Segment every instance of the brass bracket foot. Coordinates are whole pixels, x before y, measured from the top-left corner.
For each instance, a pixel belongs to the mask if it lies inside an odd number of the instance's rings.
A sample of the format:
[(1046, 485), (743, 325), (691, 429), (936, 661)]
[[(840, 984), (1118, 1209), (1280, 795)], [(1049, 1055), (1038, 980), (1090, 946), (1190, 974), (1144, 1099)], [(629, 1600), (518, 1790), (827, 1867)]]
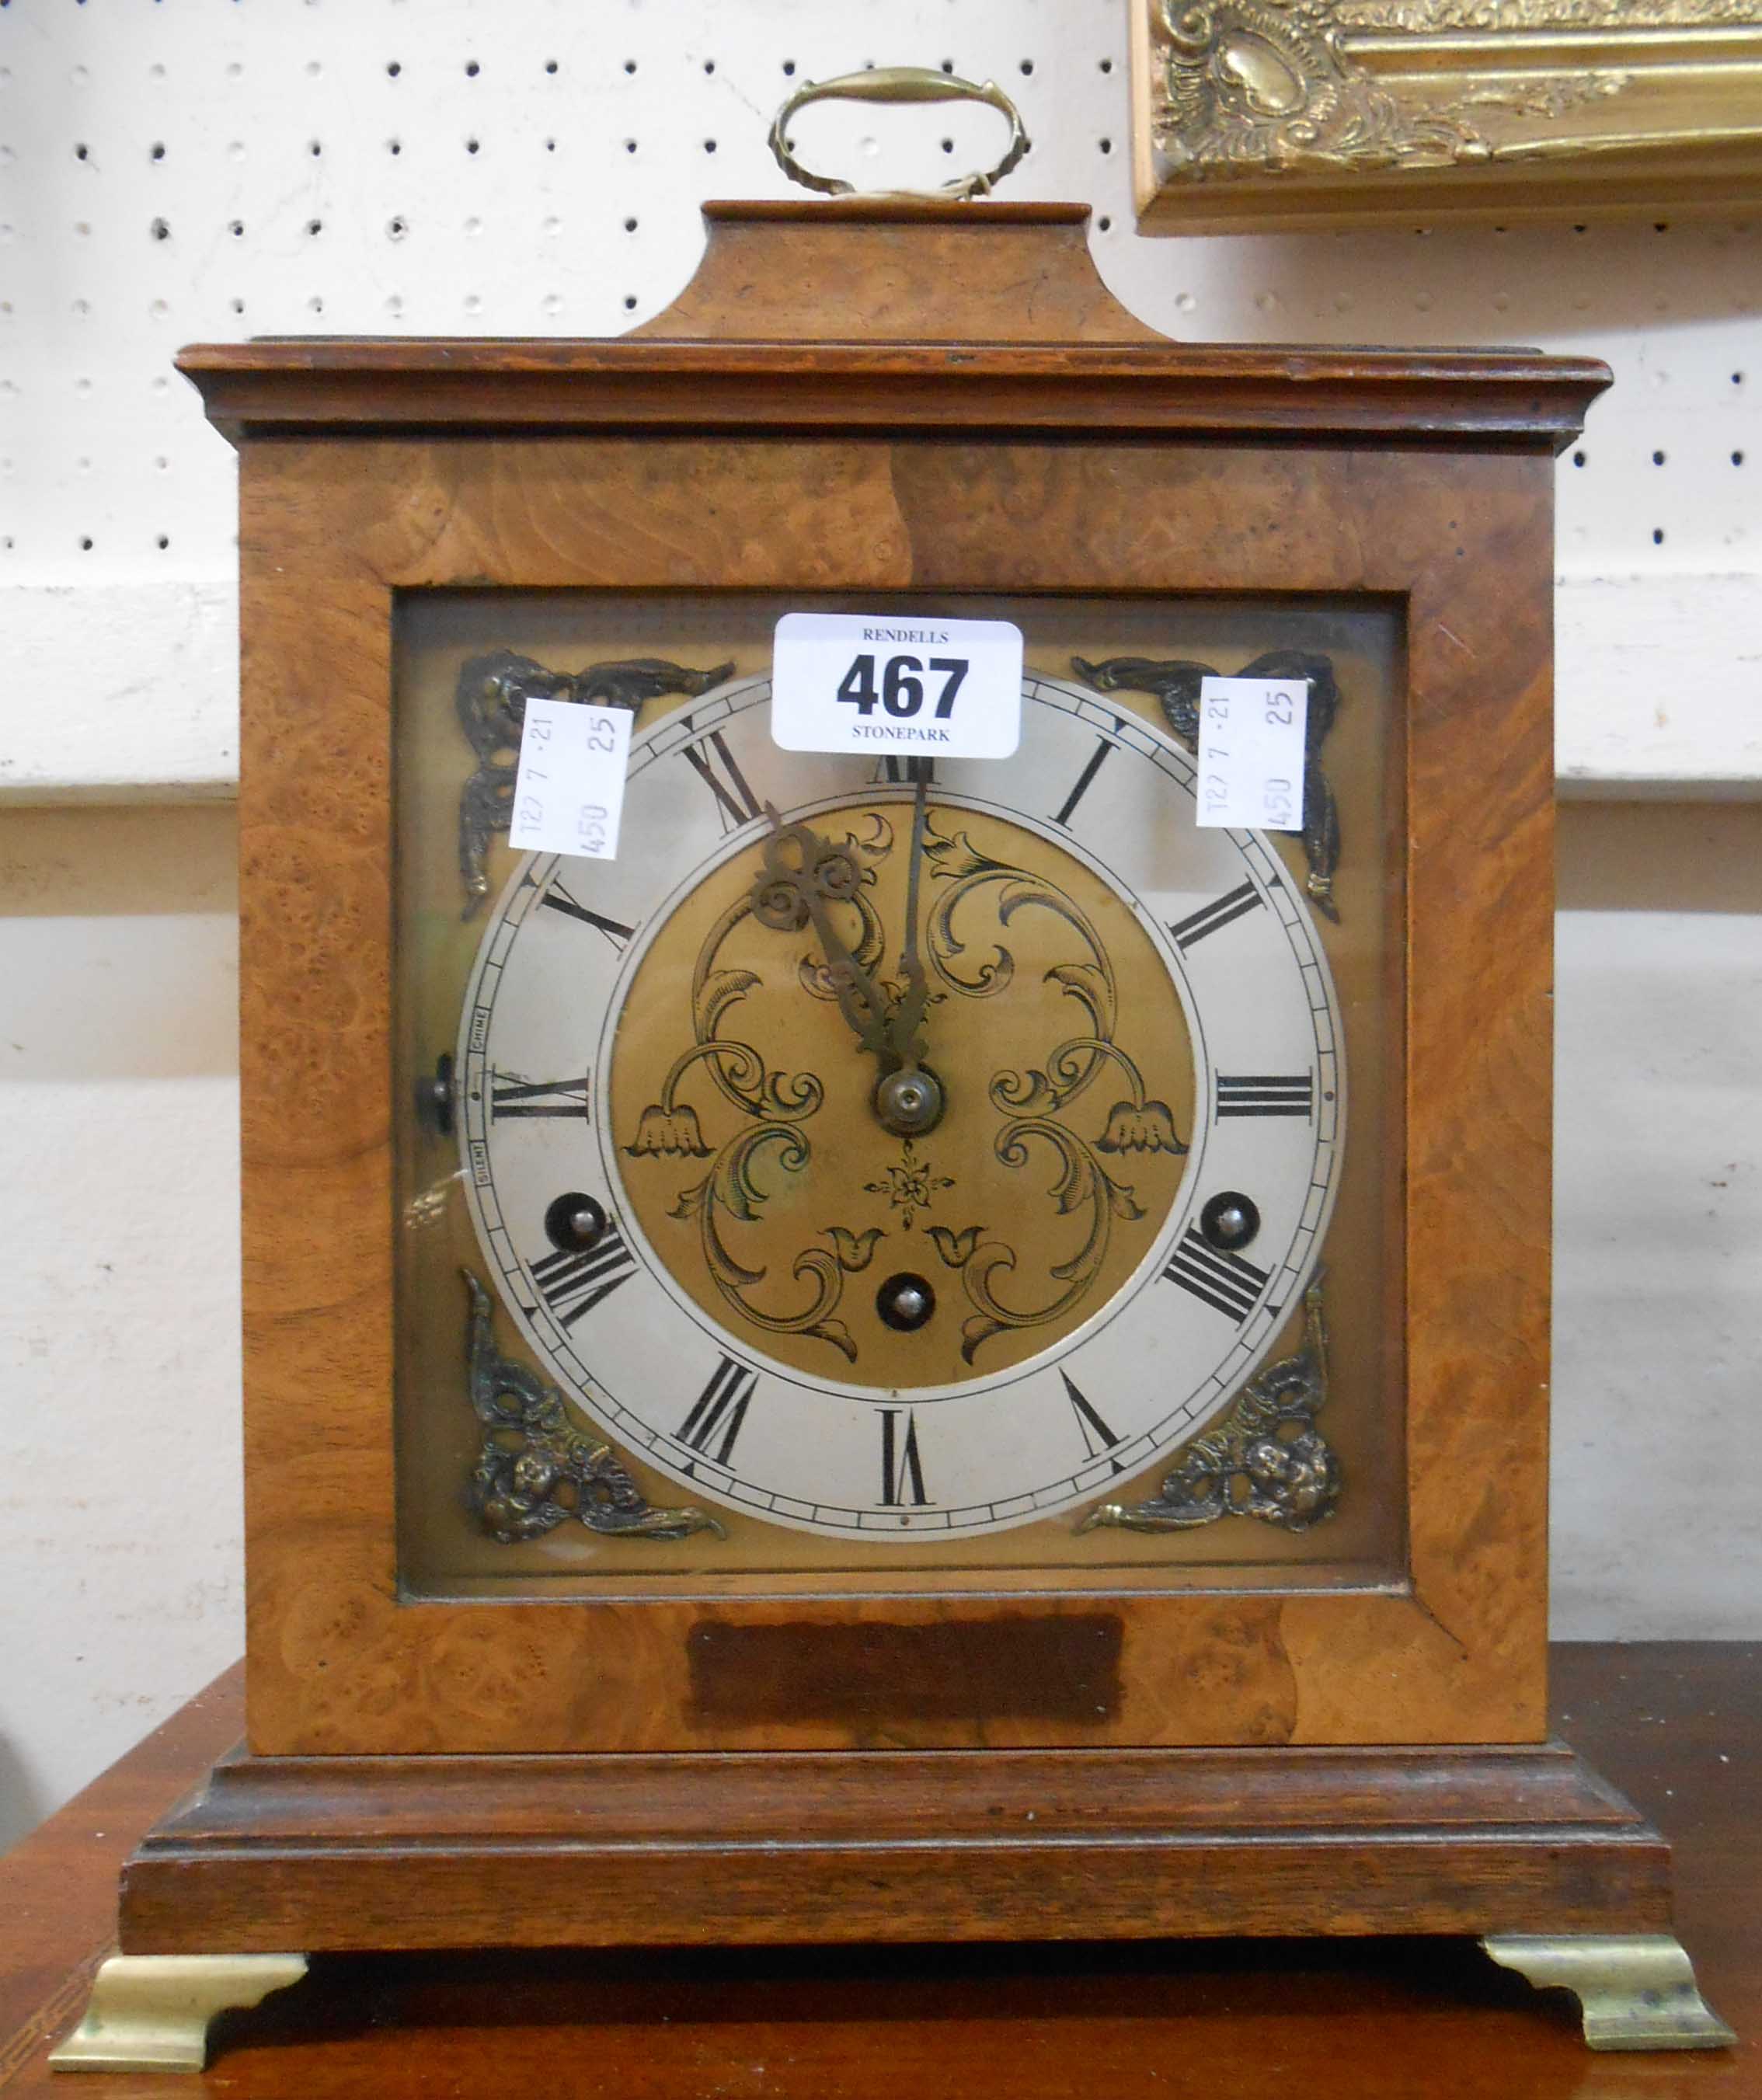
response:
[(84, 2018), (48, 2058), (55, 2071), (201, 2071), (205, 2065), (209, 2023), (223, 2011), (254, 2006), (272, 1992), (298, 1982), (307, 1974), (307, 1958), (299, 1953), (249, 1956), (115, 1956), (106, 1960), (96, 1972)]
[(1737, 2036), (1705, 2003), (1698, 1990), (1689, 1958), (1678, 1940), (1670, 1935), (1504, 1935), (1484, 1937), (1480, 1944), (1494, 1961), (1521, 1973), (1536, 1988), (1566, 1988), (1579, 1999), (1585, 2041), (1593, 2050), (1625, 2051), (1716, 2049), (1735, 2045)]

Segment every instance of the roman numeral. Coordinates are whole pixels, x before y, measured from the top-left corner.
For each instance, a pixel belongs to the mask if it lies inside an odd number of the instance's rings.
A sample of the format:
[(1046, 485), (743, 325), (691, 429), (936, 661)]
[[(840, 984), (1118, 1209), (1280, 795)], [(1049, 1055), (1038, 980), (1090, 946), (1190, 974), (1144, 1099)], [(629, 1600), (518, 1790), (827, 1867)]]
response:
[(934, 759), (933, 756), (907, 756), (890, 753), (879, 759), (872, 778), (872, 784), (915, 784), (921, 779), (930, 784), (935, 784)]
[(1115, 746), (1106, 737), (1097, 738), (1097, 748), (1072, 788), (1065, 802), (1053, 821), (1062, 827), (1068, 825), (1070, 819)]
[(590, 1081), (585, 1076), (580, 1080), (534, 1083), (491, 1070), (491, 1121), (517, 1118), (588, 1118), (590, 1114)]
[(677, 1435), (679, 1441), (723, 1467), (727, 1467), (756, 1385), (757, 1372), (724, 1355), (690, 1410)]
[[(1066, 1373), (1060, 1374), (1089, 1458), (1107, 1454), (1122, 1440), (1114, 1432)], [(1115, 1471), (1122, 1470), (1115, 1461)]]
[(1314, 1115), (1314, 1074), (1309, 1072), (1294, 1075), (1217, 1075), (1214, 1121), (1230, 1117), (1301, 1117), (1309, 1120)]
[(1264, 901), (1251, 880), (1245, 882), (1171, 927), (1170, 933), (1177, 946), (1184, 951), (1246, 913), (1260, 907)]
[(1208, 1305), (1234, 1319), (1239, 1326), (1246, 1319), (1270, 1275), (1239, 1254), (1212, 1248), (1196, 1229), (1190, 1228), (1163, 1273), (1165, 1279), (1174, 1282)]
[(564, 1327), (571, 1328), (636, 1272), (636, 1260), (616, 1226), (610, 1224), (590, 1249), (580, 1252), (552, 1252), (531, 1265), (532, 1276), (549, 1309)]
[(604, 935), (620, 953), (634, 936), (634, 929), (585, 907), (570, 897), (559, 885), (552, 884), (541, 900), (542, 905), (592, 926)]
[[(881, 1409), (883, 1490), (881, 1499), (883, 1507), (899, 1507), (907, 1502), (921, 1507), (927, 1498), (913, 1416), (911, 1410)], [(899, 1425), (903, 1418), (904, 1427), (902, 1433)]]
[(724, 830), (735, 827), (762, 815), (762, 805), (746, 780), (721, 730), (715, 730), (700, 743), (683, 746), (684, 756), (714, 796), (724, 818)]

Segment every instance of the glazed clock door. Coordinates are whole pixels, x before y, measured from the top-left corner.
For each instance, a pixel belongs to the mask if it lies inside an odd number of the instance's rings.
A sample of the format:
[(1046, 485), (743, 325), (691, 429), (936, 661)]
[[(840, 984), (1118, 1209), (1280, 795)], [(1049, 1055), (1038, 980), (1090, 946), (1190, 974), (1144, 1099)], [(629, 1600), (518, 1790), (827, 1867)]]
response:
[[(785, 752), (771, 737), (769, 639), (782, 601), (538, 601), (463, 594), (410, 601), (402, 632), (406, 1225), (401, 1250), (400, 1480), (405, 1581), (419, 1590), (735, 1580), (789, 1585), (829, 1569), (872, 1587), (912, 1570), (1030, 1584), (1049, 1568), (1080, 1582), (1312, 1579), (1394, 1550), (1402, 1520), (1389, 1480), (1383, 1069), (1397, 1047), (1386, 952), (1388, 788), (1375, 754), (1389, 704), (1393, 623), (1380, 612), (915, 600), (1017, 619), (1027, 639), (1020, 748), (1008, 760), (905, 759)], [(514, 744), (532, 695), (629, 707), (638, 715), (616, 859), (514, 854), (505, 838)], [(1193, 734), (1199, 679), (1211, 668), (1307, 682), (1312, 754), (1301, 831), (1229, 832), (1197, 822)]]

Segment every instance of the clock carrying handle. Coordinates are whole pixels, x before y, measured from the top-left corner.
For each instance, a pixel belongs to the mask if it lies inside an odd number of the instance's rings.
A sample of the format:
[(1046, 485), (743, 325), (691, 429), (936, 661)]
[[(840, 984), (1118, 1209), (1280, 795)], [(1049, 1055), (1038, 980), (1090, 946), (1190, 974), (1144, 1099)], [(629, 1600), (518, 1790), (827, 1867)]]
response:
[(1018, 164), (1031, 144), (1018, 109), (995, 82), (976, 83), (926, 68), (899, 67), (869, 69), (801, 86), (784, 103), (773, 121), (769, 137), (770, 148), (786, 176), (808, 188), (832, 196), (855, 194), (856, 187), (848, 181), (808, 170), (795, 158), (786, 135), (788, 124), (798, 111), (814, 102), (831, 99), (885, 104), (926, 104), (970, 100), (993, 108), (1009, 119), (1011, 131), (1003, 157), (990, 170), (959, 176), (932, 192), (907, 192), (962, 201), (985, 195)]

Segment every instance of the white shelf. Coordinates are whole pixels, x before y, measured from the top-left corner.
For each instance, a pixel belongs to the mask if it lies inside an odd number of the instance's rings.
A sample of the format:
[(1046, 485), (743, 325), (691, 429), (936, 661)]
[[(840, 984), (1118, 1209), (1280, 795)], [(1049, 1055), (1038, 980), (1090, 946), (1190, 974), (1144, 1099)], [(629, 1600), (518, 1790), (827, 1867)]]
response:
[(1705, 796), (1737, 799), (1762, 796), (1762, 572), (1565, 579), (1559, 590), (1557, 635), (1557, 770), (1561, 794), (1587, 799)]

